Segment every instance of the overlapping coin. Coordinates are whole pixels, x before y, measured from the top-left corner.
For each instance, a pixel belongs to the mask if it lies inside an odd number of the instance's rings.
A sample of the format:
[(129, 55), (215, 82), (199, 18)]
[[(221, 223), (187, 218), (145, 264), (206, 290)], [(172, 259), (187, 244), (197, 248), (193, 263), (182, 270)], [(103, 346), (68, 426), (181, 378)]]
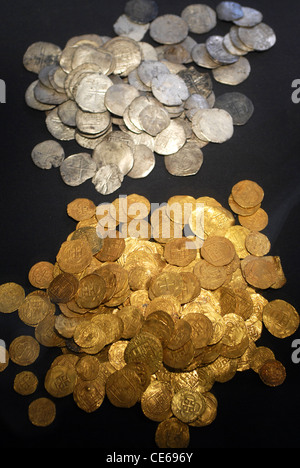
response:
[[(31, 158), (35, 165), (43, 169), (58, 168), (64, 183), (70, 186), (79, 186), (89, 179), (97, 192), (106, 196), (120, 189), (125, 176), (135, 179), (147, 177), (154, 169), (157, 157), (163, 157), (166, 171), (175, 177), (185, 177), (197, 174), (203, 165), (203, 148), (209, 144), (221, 144), (232, 138), (236, 126), (245, 125), (253, 114), (254, 108), (251, 98), (242, 93), (228, 91), (216, 97), (213, 85), (215, 81), (227, 85), (236, 86), (245, 81), (251, 72), (251, 65), (246, 55), (252, 51), (266, 51), (276, 43), (276, 36), (272, 28), (263, 22), (263, 14), (254, 8), (244, 7), (235, 2), (220, 2), (215, 10), (206, 4), (192, 4), (184, 7), (180, 14), (159, 14), (157, 4), (152, 0), (130, 0), (125, 4), (124, 13), (113, 24), (114, 36), (84, 34), (70, 38), (63, 47), (42, 41), (31, 44), (24, 53), (23, 64), (27, 70), (37, 75), (25, 92), (25, 100), (31, 108), (45, 112), (45, 123), (51, 137), (45, 141), (39, 142), (32, 149)], [(79, 144), (76, 154), (65, 154), (63, 142), (71, 140)], [(218, 21), (228, 23), (228, 32), (223, 36), (212, 33)], [(201, 35), (209, 33), (208, 39), (201, 41)]]
[[(273, 388), (284, 383), (287, 371), (273, 351), (262, 342), (263, 329), (280, 340), (292, 336), (299, 328), (299, 315), (293, 305), (282, 299), (267, 300), (262, 293), (267, 289), (279, 289), (286, 281), (279, 256), (272, 255), (270, 240), (259, 228), (254, 215), (263, 209), (264, 189), (253, 180), (241, 180), (233, 186), (225, 207), (212, 197), (172, 196), (159, 209), (144, 196), (134, 193), (97, 206), (90, 199), (78, 198), (67, 204), (66, 213), (75, 222), (74, 229), (61, 244), (53, 263), (40, 261), (30, 268), (28, 278), (33, 290), (27, 293), (16, 283), (4, 283), (0, 288), (0, 301), (2, 314), (15, 313), (31, 332), (14, 338), (6, 351), (6, 364), (0, 367), (4, 372), (10, 360), (19, 368), (12, 388), (21, 395), (34, 395), (39, 382), (29, 366), (38, 359), (41, 347), (55, 348), (55, 357), (44, 373), (44, 395), (32, 401), (28, 409), (29, 420), (36, 426), (50, 425), (56, 416), (55, 399), (72, 395), (75, 404), (86, 413), (98, 412), (104, 400), (119, 408), (130, 408), (139, 404), (145, 417), (157, 423), (154, 439), (159, 448), (183, 448), (189, 445), (190, 430), (211, 424), (217, 416), (218, 402), (214, 393), (214, 383), (227, 383), (239, 372), (254, 371), (263, 383)], [(197, 229), (197, 217), (202, 210), (200, 230)], [(247, 228), (243, 221), (248, 218)]]

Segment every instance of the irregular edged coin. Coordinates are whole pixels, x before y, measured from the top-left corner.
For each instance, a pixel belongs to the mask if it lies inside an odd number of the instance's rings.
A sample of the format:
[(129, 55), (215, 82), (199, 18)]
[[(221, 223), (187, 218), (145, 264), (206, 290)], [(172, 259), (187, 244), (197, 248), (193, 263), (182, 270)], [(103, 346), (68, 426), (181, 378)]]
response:
[(233, 63), (237, 61), (239, 57), (234, 55), (233, 55), (226, 50), (223, 44), (223, 36), (217, 35), (212, 35), (205, 42), (207, 50), (212, 59), (220, 63), (221, 64), (228, 65)]
[(220, 66), (220, 63), (212, 59), (207, 50), (206, 45), (205, 43), (201, 43), (195, 45), (192, 50), (191, 53), (193, 61), (198, 65), (205, 68), (212, 69), (216, 68)]
[(251, 117), (254, 111), (254, 106), (252, 102), (245, 94), (238, 92), (228, 92), (230, 93), (225, 93), (217, 97), (213, 107), (225, 110), (230, 114), (233, 120), (233, 125), (245, 125)]
[(241, 83), (247, 79), (251, 71), (251, 67), (249, 62), (246, 57), (241, 56), (235, 63), (229, 65), (221, 66), (216, 69), (212, 71), (214, 79), (219, 82), (224, 84), (231, 85), (237, 85)]
[(47, 42), (39, 41), (30, 45), (27, 49), (23, 57), (23, 63), (25, 68), (29, 71), (33, 72), (38, 73), (46, 66), (57, 63), (61, 52), (61, 48), (58, 45)]
[(115, 164), (110, 163), (102, 166), (98, 169), (92, 179), (92, 183), (94, 184), (96, 190), (100, 193), (106, 195), (115, 192), (121, 186), (124, 176), (119, 167)]
[(153, 95), (161, 102), (166, 105), (172, 106), (181, 105), (189, 96), (189, 92), (187, 87), (183, 79), (179, 76), (171, 73), (161, 74), (156, 78), (153, 79), (151, 83), (151, 87)]
[(108, 88), (114, 84), (109, 77), (103, 74), (95, 73), (90, 73), (84, 76), (83, 76), (77, 88), (76, 97), (76, 102), (81, 109), (90, 112), (104, 112), (106, 109), (104, 102), (105, 94)]
[(259, 11), (253, 8), (249, 7), (242, 7), (243, 16), (241, 18), (234, 20), (233, 21), (235, 25), (246, 27), (252, 27), (260, 23), (262, 23), (261, 22), (263, 18), (263, 14)]
[(203, 155), (202, 151), (197, 143), (190, 142), (186, 142), (184, 146), (175, 153), (164, 157), (165, 166), (167, 170), (171, 175), (178, 176), (186, 176), (195, 175), (200, 169), (203, 163)]
[(125, 14), (133, 21), (140, 24), (144, 24), (150, 22), (154, 20), (158, 14), (158, 7), (157, 3), (153, 0), (128, 0), (125, 5), (124, 10)]
[(217, 5), (216, 10), (217, 15), (218, 19), (225, 21), (233, 21), (242, 18), (244, 15), (243, 9), (241, 5), (239, 3), (231, 1), (222, 1)]
[(239, 28), (238, 31), (239, 38), (249, 47), (257, 51), (265, 51), (269, 49), (275, 45), (276, 41), (276, 36), (274, 31), (271, 27), (264, 23), (260, 23), (252, 28)]
[(174, 44), (178, 43), (182, 41), (188, 36), (189, 28), (188, 24), (184, 19), (177, 15), (171, 14), (165, 14), (154, 19), (151, 23), (149, 31), (151, 38), (155, 41), (161, 44)]
[(36, 426), (41, 427), (45, 427), (49, 425), (54, 421), (56, 414), (56, 406), (53, 401), (46, 397), (42, 397), (32, 401), (29, 405), (28, 410), (28, 416), (31, 423)]
[(226, 141), (232, 137), (233, 133), (233, 121), (231, 115), (226, 111), (222, 109), (203, 109), (198, 111), (193, 117), (192, 122), (192, 127), (194, 132), (198, 138), (212, 142), (217, 143), (221, 143)]
[(122, 36), (128, 37), (137, 41), (139, 41), (143, 39), (149, 27), (149, 23), (139, 24), (134, 22), (126, 15), (122, 13), (116, 21), (113, 26), (114, 31), (117, 35)]
[(217, 22), (217, 17), (216, 12), (212, 8), (207, 5), (203, 4), (193, 4), (185, 7), (181, 13), (181, 17), (186, 21), (189, 27), (189, 31), (193, 33), (199, 34), (203, 34), (208, 32), (216, 26)]
[(31, 154), (32, 159), (35, 165), (43, 169), (49, 169), (53, 167), (59, 167), (64, 159), (65, 157), (65, 152), (61, 144), (54, 140), (45, 140), (34, 147)]
[(78, 153), (66, 157), (60, 166), (60, 173), (63, 180), (67, 185), (73, 186), (77, 186), (81, 184), (95, 175), (97, 169), (97, 165), (93, 160), (89, 153)]
[(131, 170), (127, 174), (127, 176), (134, 179), (143, 178), (150, 174), (150, 172), (154, 169), (155, 165), (155, 156), (153, 152), (150, 148), (145, 145), (141, 144), (142, 145), (136, 145), (133, 154), (134, 161)]

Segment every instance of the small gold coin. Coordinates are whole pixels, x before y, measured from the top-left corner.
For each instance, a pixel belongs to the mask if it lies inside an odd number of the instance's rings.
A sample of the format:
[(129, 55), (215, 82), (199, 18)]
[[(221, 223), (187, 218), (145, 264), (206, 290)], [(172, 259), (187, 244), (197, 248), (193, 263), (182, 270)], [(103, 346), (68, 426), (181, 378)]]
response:
[(76, 291), (75, 300), (79, 307), (90, 309), (94, 309), (99, 306), (102, 302), (105, 296), (106, 290), (106, 284), (104, 279), (100, 275), (94, 274), (89, 274), (91, 275), (84, 276), (79, 282), (78, 290)]
[(44, 381), (45, 388), (50, 395), (57, 398), (61, 398), (71, 394), (73, 392), (77, 377), (75, 369), (68, 366), (58, 365), (48, 368)]
[(28, 411), (28, 415), (29, 419), (33, 425), (41, 427), (45, 427), (49, 425), (54, 421), (56, 414), (56, 407), (54, 402), (48, 398), (42, 397), (33, 401), (29, 404)]
[(145, 416), (150, 419), (154, 421), (162, 421), (172, 416), (171, 404), (172, 398), (172, 392), (171, 387), (167, 384), (163, 382), (157, 381), (152, 381), (143, 393), (141, 399), (141, 408)]
[(188, 447), (190, 440), (190, 433), (188, 424), (181, 421), (175, 417), (171, 417), (159, 423), (156, 430), (155, 435), (155, 442), (159, 448), (184, 448)]
[(74, 239), (76, 240), (65, 241), (61, 246), (57, 255), (57, 261), (60, 268), (65, 272), (73, 274), (82, 272), (86, 267), (88, 267), (92, 259), (92, 252), (90, 247), (87, 241), (83, 239)]
[(264, 230), (268, 224), (268, 215), (264, 209), (260, 208), (253, 214), (247, 216), (243, 216), (239, 215), (238, 218), (241, 225), (249, 229), (249, 230), (258, 231), (258, 232)]
[(20, 307), (23, 302), (25, 298), (25, 291), (23, 287), (16, 283), (12, 282), (8, 282), (0, 285), (0, 312), (5, 313), (11, 313), (15, 311)]
[(180, 266), (186, 266), (190, 264), (196, 258), (197, 252), (196, 246), (194, 242), (183, 237), (184, 238), (173, 239), (169, 240), (165, 245), (164, 250), (164, 256), (168, 263), (173, 265)]
[(219, 236), (209, 236), (204, 242), (201, 248), (201, 254), (204, 259), (213, 265), (218, 266), (223, 266), (229, 264), (233, 259), (236, 253), (235, 248), (233, 244), (230, 240), (225, 237)]
[(234, 185), (231, 192), (234, 200), (237, 204), (244, 208), (251, 208), (256, 207), (260, 203), (261, 203), (264, 197), (264, 192), (260, 185), (253, 181), (249, 180), (242, 180)]
[(96, 207), (93, 201), (90, 200), (85, 198), (78, 198), (70, 202), (67, 206), (67, 212), (70, 217), (77, 221), (80, 221), (91, 218), (95, 215), (96, 211)]
[(74, 387), (73, 392), (73, 397), (76, 404), (79, 408), (88, 413), (94, 412), (100, 407), (104, 400), (105, 396), (105, 384), (100, 376), (94, 379), (90, 380), (78, 379)]
[(79, 377), (83, 380), (94, 380), (98, 376), (100, 368), (100, 363), (97, 357), (91, 355), (87, 355), (82, 357), (77, 361), (77, 362), (75, 366), (76, 371)]
[(20, 335), (12, 341), (9, 347), (9, 351), (10, 359), (15, 363), (22, 366), (26, 366), (31, 364), (36, 361), (39, 355), (40, 351), (40, 345), (36, 339), (29, 335)]
[(124, 358), (126, 363), (135, 362), (142, 362), (146, 364), (149, 368), (151, 373), (154, 373), (158, 369), (162, 362), (163, 356), (163, 350), (162, 345), (159, 339), (153, 335), (147, 332), (140, 332), (131, 339), (126, 348), (124, 354)]
[(141, 394), (140, 380), (138, 374), (131, 368), (125, 365), (121, 370), (117, 370), (113, 373), (109, 375), (106, 381), (106, 394), (109, 400), (114, 406), (119, 407), (124, 407), (128, 408), (134, 406), (140, 398)]
[(22, 395), (29, 395), (35, 392), (36, 389), (38, 384), (38, 379), (34, 373), (30, 371), (23, 371), (15, 375), (13, 386), (14, 390), (18, 393)]
[(78, 289), (79, 285), (79, 281), (74, 275), (69, 273), (63, 272), (54, 277), (49, 286), (47, 291), (51, 301), (55, 303), (67, 303), (73, 299)]
[(55, 306), (50, 301), (48, 296), (41, 291), (38, 290), (28, 294), (18, 310), (18, 315), (21, 320), (26, 324), (34, 327), (38, 325), (47, 315), (55, 313)]
[(262, 233), (257, 231), (250, 231), (246, 238), (245, 239), (245, 246), (248, 251), (251, 255), (259, 256), (263, 256), (268, 254), (270, 250), (271, 246), (270, 242), (268, 238), (265, 234)]
[(54, 264), (46, 261), (40, 261), (32, 266), (29, 271), (28, 276), (29, 281), (31, 284), (33, 286), (40, 289), (47, 289), (53, 279)]
[(285, 381), (286, 377), (286, 370), (283, 364), (279, 361), (275, 359), (270, 359), (265, 362), (259, 369), (259, 376), (263, 383), (269, 386), (274, 387), (281, 385)]
[(205, 400), (202, 395), (202, 394), (192, 390), (184, 388), (180, 390), (173, 396), (171, 406), (174, 416), (180, 420), (185, 423), (189, 423), (194, 421), (204, 412), (205, 408)]

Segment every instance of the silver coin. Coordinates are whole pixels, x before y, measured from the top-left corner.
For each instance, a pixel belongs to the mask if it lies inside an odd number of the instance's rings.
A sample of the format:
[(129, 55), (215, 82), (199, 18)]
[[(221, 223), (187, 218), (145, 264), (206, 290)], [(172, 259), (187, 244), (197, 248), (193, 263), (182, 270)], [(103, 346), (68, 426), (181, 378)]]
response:
[(211, 142), (216, 143), (222, 143), (226, 141), (232, 137), (234, 130), (233, 125), (233, 121), (231, 115), (226, 111), (222, 109), (212, 108), (214, 109), (201, 109), (193, 116), (192, 123), (192, 127), (195, 134), (202, 140)]
[(233, 45), (237, 48), (245, 52), (246, 53), (253, 51), (253, 48), (251, 48), (247, 46), (243, 43), (239, 37), (238, 33), (240, 28), (238, 26), (234, 25), (230, 28), (229, 34), (230, 38), (230, 39)]
[(254, 107), (252, 102), (247, 96), (242, 93), (236, 92), (228, 92), (230, 93), (225, 93), (217, 97), (214, 106), (217, 108), (225, 110), (230, 114), (233, 120), (233, 125), (245, 125), (251, 117), (254, 111)]
[(198, 144), (194, 142), (186, 142), (184, 146), (177, 152), (168, 156), (164, 156), (164, 163), (167, 170), (171, 175), (178, 176), (189, 176), (194, 175), (198, 173), (203, 163), (203, 153)]
[(158, 77), (162, 74), (165, 74), (170, 73), (168, 68), (165, 64), (160, 61), (156, 60), (146, 60), (141, 63), (137, 69), (137, 72), (140, 79), (144, 84), (150, 88), (152, 83), (153, 79)]
[(221, 65), (220, 64), (212, 59), (210, 55), (208, 54), (206, 46), (204, 43), (200, 43), (196, 45), (193, 48), (191, 53), (193, 61), (199, 66), (200, 66), (204, 68), (212, 69), (216, 68)]
[(246, 57), (241, 56), (238, 61), (232, 64), (219, 67), (212, 71), (213, 76), (215, 80), (221, 83), (229, 85), (237, 85), (241, 83), (247, 79), (251, 71), (251, 67), (249, 62)]
[(53, 140), (46, 140), (40, 143), (39, 143), (32, 149), (31, 156), (33, 161), (36, 166), (42, 169), (50, 169), (53, 167), (59, 167), (63, 161), (65, 157), (65, 153), (63, 148), (57, 141)]
[(147, 92), (147, 91), (151, 91), (151, 88), (145, 85), (141, 80), (138, 74), (138, 70), (136, 69), (129, 73), (128, 78), (128, 82), (130, 85), (135, 87), (138, 91)]
[(136, 41), (141, 41), (144, 37), (149, 28), (149, 23), (139, 24), (132, 21), (126, 14), (122, 14), (116, 21), (113, 25), (114, 32), (119, 36), (123, 36), (128, 37)]
[(98, 192), (104, 195), (110, 194), (116, 191), (121, 185), (123, 181), (124, 176), (117, 165), (113, 164), (107, 164), (100, 167), (92, 178), (92, 182)]
[(191, 121), (194, 114), (200, 109), (210, 108), (210, 107), (209, 103), (205, 97), (199, 94), (194, 93), (186, 100), (184, 105), (186, 117)]
[(54, 64), (58, 64), (59, 58), (61, 53), (61, 49), (58, 45), (47, 42), (39, 41), (30, 45), (25, 52), (23, 56), (23, 65), (27, 70), (36, 73), (40, 73), (41, 69), (47, 66)]
[(191, 4), (184, 8), (181, 13), (181, 17), (185, 20), (188, 25), (190, 32), (200, 34), (207, 33), (215, 27), (217, 23), (217, 17), (216, 12), (212, 8), (207, 5), (203, 4)]
[(58, 92), (52, 88), (49, 88), (44, 85), (41, 81), (38, 81), (38, 82), (34, 89), (34, 93), (35, 97), (38, 101), (43, 103), (46, 104), (58, 105), (68, 100), (67, 94)]
[(243, 16), (239, 19), (233, 21), (235, 25), (246, 27), (252, 27), (258, 24), (262, 21), (263, 17), (263, 14), (259, 11), (253, 8), (249, 7), (242, 7), (243, 12)]
[(155, 136), (166, 128), (167, 128), (170, 123), (170, 117), (168, 111), (162, 106), (158, 104), (151, 104), (146, 106), (139, 114), (139, 118), (140, 124), (143, 130), (152, 136)]
[[(93, 161), (95, 162), (98, 168), (104, 165), (111, 164), (117, 166), (120, 172), (125, 175), (131, 170), (134, 161), (133, 156), (133, 149), (128, 145), (126, 141), (120, 138), (105, 138), (94, 148), (92, 156)], [(116, 132), (112, 132), (113, 135)]]
[(25, 101), (28, 106), (33, 109), (41, 111), (47, 111), (52, 109), (56, 106), (54, 105), (46, 104), (42, 103), (36, 99), (34, 92), (34, 90), (39, 81), (40, 80), (34, 80), (27, 88), (25, 92)]
[(112, 80), (107, 76), (103, 74), (95, 73), (89, 73), (82, 78), (77, 88), (76, 97), (76, 102), (81, 109), (85, 111), (92, 112), (103, 112), (107, 110), (104, 101), (106, 92), (109, 87), (113, 85)]
[(98, 71), (104, 74), (109, 74), (113, 70), (114, 64), (114, 60), (113, 55), (109, 52), (99, 48), (95, 48), (94, 46), (87, 44), (83, 44), (78, 46), (72, 56), (72, 68), (73, 70), (80, 66), (84, 64), (87, 71), (87, 64), (93, 64), (98, 66)]
[(147, 146), (143, 144), (138, 144), (140, 145), (135, 145), (134, 151), (133, 153), (134, 161), (132, 169), (128, 172), (127, 176), (131, 178), (136, 179), (143, 178), (149, 175), (155, 166), (155, 156), (152, 150)]
[(108, 88), (105, 95), (104, 102), (107, 109), (113, 114), (119, 116), (123, 116), (125, 110), (131, 103), (134, 99), (140, 95), (139, 91), (133, 86), (129, 84), (125, 83), (115, 84)]
[(54, 109), (50, 110), (45, 119), (46, 126), (50, 134), (55, 138), (59, 140), (69, 141), (75, 139), (75, 128), (65, 125), (60, 118), (58, 114), (58, 109), (56, 106)]
[(190, 94), (194, 94), (195, 93), (200, 94), (207, 98), (209, 97), (212, 91), (213, 85), (210, 75), (206, 72), (202, 73), (197, 70), (194, 66), (191, 66), (186, 69), (179, 72), (178, 71), (178, 75), (183, 79), (186, 84)]
[(247, 55), (248, 51), (243, 50), (236, 47), (233, 43), (229, 32), (224, 36), (223, 40), (223, 44), (226, 50), (232, 54), (232, 55), (241, 56)]
[(152, 79), (151, 87), (153, 95), (161, 102), (166, 105), (170, 106), (174, 106), (179, 105), (189, 97), (189, 92), (187, 87), (183, 79), (179, 76), (171, 73), (161, 74), (156, 78)]
[(169, 126), (156, 136), (154, 142), (154, 151), (158, 154), (166, 156), (175, 153), (183, 146), (186, 141), (186, 134), (183, 126), (175, 119), (170, 121)]
[(95, 174), (97, 170), (96, 163), (92, 159), (89, 153), (83, 152), (71, 155), (64, 159), (64, 160), (60, 166), (60, 172), (62, 179), (67, 185), (72, 186), (77, 186), (82, 184), (87, 180), (92, 178)]
[(142, 24), (147, 23), (153, 21), (157, 17), (158, 11), (158, 7), (157, 3), (153, 0), (130, 0), (126, 2), (124, 9), (125, 14), (134, 22)]
[(239, 37), (246, 45), (252, 48), (257, 51), (265, 51), (269, 49), (275, 45), (276, 41), (276, 36), (274, 31), (271, 27), (264, 23), (261, 23), (251, 28), (246, 28), (240, 27), (238, 31)]
[(221, 64), (229, 64), (233, 63), (237, 61), (239, 57), (231, 54), (224, 48), (223, 41), (223, 36), (217, 35), (212, 35), (205, 42), (207, 50), (212, 59), (220, 63)]
[(180, 42), (184, 40), (188, 35), (189, 29), (188, 25), (184, 19), (177, 15), (171, 14), (165, 14), (154, 19), (150, 25), (149, 33), (152, 39), (157, 42), (161, 44), (175, 44)]
[(109, 112), (93, 113), (83, 111), (79, 109), (76, 114), (76, 126), (79, 131), (83, 133), (86, 133), (90, 135), (96, 135), (98, 136), (108, 129), (110, 125), (111, 121), (111, 116)]
[(222, 1), (217, 5), (216, 10), (217, 15), (218, 19), (225, 21), (232, 21), (237, 20), (243, 17), (244, 13), (242, 7), (239, 3), (230, 1)]
[(61, 120), (64, 124), (68, 126), (75, 127), (76, 125), (76, 115), (78, 110), (79, 110), (77, 105), (75, 101), (68, 99), (68, 100), (58, 106), (58, 115)]

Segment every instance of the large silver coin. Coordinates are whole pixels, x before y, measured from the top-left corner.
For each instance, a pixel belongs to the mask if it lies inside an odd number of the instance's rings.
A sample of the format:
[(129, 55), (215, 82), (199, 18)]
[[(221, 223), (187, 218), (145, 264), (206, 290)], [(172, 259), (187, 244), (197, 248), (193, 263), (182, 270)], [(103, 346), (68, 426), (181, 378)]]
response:
[(95, 175), (97, 168), (96, 163), (92, 159), (89, 153), (78, 153), (66, 157), (60, 166), (60, 173), (63, 181), (68, 185), (72, 186), (76, 186), (80, 185), (87, 180), (91, 178)]
[(45, 119), (46, 126), (49, 132), (53, 137), (63, 141), (69, 141), (75, 139), (75, 128), (65, 125), (60, 118), (58, 114), (58, 107), (53, 108), (55, 109), (50, 110)]
[(265, 51), (269, 49), (275, 45), (276, 41), (276, 36), (274, 31), (271, 27), (264, 23), (261, 23), (251, 28), (239, 28), (238, 31), (239, 37), (247, 46), (252, 48), (257, 51)]
[(193, 142), (186, 142), (185, 144), (177, 153), (166, 156), (164, 158), (165, 167), (170, 174), (176, 176), (188, 176), (195, 175), (200, 169), (202, 165), (203, 161), (203, 154), (197, 143)]
[(151, 22), (149, 32), (152, 39), (161, 44), (175, 44), (180, 42), (184, 40), (188, 35), (189, 29), (188, 25), (184, 19), (179, 16), (172, 14), (167, 14), (158, 17)]
[(216, 10), (217, 15), (218, 19), (225, 21), (232, 21), (237, 20), (243, 17), (244, 15), (243, 9), (241, 5), (239, 3), (231, 1), (222, 1), (217, 5)]
[(25, 92), (25, 101), (28, 106), (33, 109), (41, 111), (47, 111), (53, 109), (54, 109), (55, 105), (51, 104), (46, 104), (42, 103), (36, 99), (34, 91), (39, 81), (40, 80), (34, 80), (27, 88)]
[(250, 74), (251, 70), (250, 64), (246, 57), (241, 56), (238, 61), (232, 64), (219, 67), (212, 71), (213, 76), (215, 80), (221, 83), (229, 85), (237, 85), (241, 83), (247, 79)]
[(206, 46), (204, 43), (199, 43), (194, 46), (191, 52), (191, 55), (194, 62), (198, 65), (204, 68), (212, 69), (216, 68), (221, 65), (220, 64), (212, 59), (210, 55), (208, 54)]
[(90, 74), (83, 76), (77, 88), (76, 97), (76, 102), (81, 109), (85, 111), (92, 112), (103, 112), (107, 110), (104, 101), (106, 92), (109, 87), (113, 85), (112, 80), (107, 76), (102, 74), (96, 73), (90, 73)]
[(189, 27), (190, 32), (200, 34), (207, 33), (215, 27), (217, 23), (217, 19), (216, 12), (212, 8), (207, 5), (203, 4), (191, 4), (183, 9), (181, 13), (181, 17), (186, 21)]
[(57, 141), (53, 140), (46, 140), (42, 142), (37, 144), (33, 149), (31, 153), (32, 160), (36, 166), (42, 169), (50, 169), (53, 167), (59, 167), (63, 161), (65, 157), (65, 153), (63, 148)]
[(140, 144), (135, 146), (133, 155), (134, 161), (132, 169), (128, 172), (127, 176), (134, 179), (144, 178), (144, 177), (148, 176), (155, 166), (155, 156), (152, 150), (147, 146), (143, 144)]
[(61, 53), (61, 49), (58, 45), (47, 42), (39, 41), (30, 45), (25, 52), (23, 59), (23, 65), (27, 70), (35, 73), (39, 73), (43, 67), (54, 64), (57, 64)]
[(113, 132), (106, 137), (94, 148), (92, 156), (93, 161), (95, 162), (98, 168), (105, 165), (112, 164), (118, 167), (119, 171), (125, 176), (131, 169), (134, 161), (133, 156), (133, 151), (132, 147), (128, 145), (127, 141), (125, 139), (125, 134), (122, 132), (118, 132), (119, 137), (115, 137), (115, 132)]
[(233, 55), (226, 50), (223, 44), (223, 36), (217, 35), (212, 35), (205, 42), (207, 50), (212, 59), (220, 63), (221, 64), (229, 64), (233, 63), (237, 61), (239, 57)]
[(149, 28), (149, 23), (141, 24), (134, 22), (126, 15), (122, 14), (116, 21), (113, 26), (114, 32), (119, 36), (123, 36), (128, 37), (136, 41), (141, 41), (144, 37), (146, 33)]
[(146, 60), (141, 63), (137, 69), (137, 72), (139, 77), (144, 84), (150, 88), (152, 83), (153, 78), (158, 78), (161, 74), (165, 74), (170, 73), (168, 68), (163, 62), (156, 60)]
[(234, 130), (233, 125), (233, 121), (231, 115), (226, 111), (222, 109), (212, 108), (214, 109), (201, 109), (197, 111), (192, 120), (192, 127), (194, 132), (199, 139), (215, 143), (222, 143), (226, 141), (232, 137)]
[(94, 184), (96, 190), (101, 194), (106, 195), (115, 192), (121, 186), (124, 176), (118, 167), (114, 164), (106, 164), (99, 168), (95, 174), (92, 179), (92, 183)]
[(232, 116), (234, 126), (235, 125), (245, 125), (251, 117), (254, 111), (254, 107), (252, 102), (247, 96), (242, 93), (236, 92), (229, 92), (221, 95), (217, 97), (215, 102), (214, 107), (225, 110)]

